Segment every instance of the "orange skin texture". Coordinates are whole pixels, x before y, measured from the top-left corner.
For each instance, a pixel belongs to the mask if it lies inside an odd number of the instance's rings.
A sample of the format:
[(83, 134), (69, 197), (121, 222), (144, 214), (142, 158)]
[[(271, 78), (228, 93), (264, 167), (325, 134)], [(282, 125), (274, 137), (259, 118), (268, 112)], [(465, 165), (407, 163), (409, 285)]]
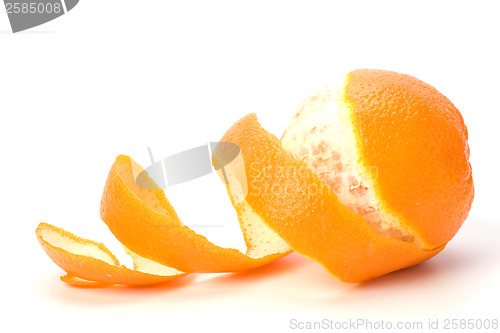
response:
[[(293, 250), (321, 264), (330, 274), (345, 282), (362, 282), (427, 260), (441, 251), (457, 232), (468, 215), (474, 195), (467, 130), (459, 112), (448, 99), (431, 86), (410, 76), (393, 72), (374, 70), (358, 70), (348, 74), (344, 98), (350, 108), (361, 162), (365, 168), (377, 167), (378, 175), (374, 182), (374, 189), (384, 206), (400, 219), (401, 225), (419, 239), (413, 242), (383, 236), (374, 231), (362, 217), (341, 204), (334, 192), (313, 173), (304, 162), (295, 158), (283, 149), (279, 140), (261, 127), (254, 113), (237, 121), (220, 140), (237, 144), (241, 148), (249, 190), (245, 200), (269, 228), (279, 235)], [(36, 235), (41, 245), (50, 258), (67, 273), (61, 280), (78, 286), (103, 286), (112, 284), (143, 285), (160, 283), (176, 279), (192, 272), (203, 273), (233, 272), (259, 267), (282, 257), (291, 252), (267, 254), (260, 258), (253, 258), (234, 249), (217, 246), (183, 225), (161, 189), (151, 190), (137, 186), (134, 175), (140, 167), (129, 156), (119, 155), (115, 161), (107, 178), (101, 202), (100, 216), (118, 240), (132, 251), (143, 257), (187, 273), (168, 276), (149, 274), (121, 266), (116, 258), (103, 244), (80, 238), (59, 228), (43, 223), (37, 228)], [(43, 238), (43, 228), (48, 228), (84, 245), (92, 244), (108, 254), (114, 265), (87, 255), (77, 255), (52, 245)], [(253, 246), (242, 223), (245, 240), (249, 249)], [(235, 206), (239, 217), (242, 209)]]
[(404, 225), (423, 242), (424, 249), (433, 249), (449, 241), (456, 234), (468, 215), (474, 195), (471, 165), (468, 161), (469, 156), (468, 133), (461, 114), (450, 101), (433, 87), (411, 76), (388, 71), (376, 70), (357, 70), (348, 74), (348, 82), (345, 93), (354, 113), (354, 118), (357, 125), (357, 137), (362, 159), (366, 166), (377, 166), (379, 175), (375, 183), (375, 189), (394, 212), (403, 218)]
[(119, 155), (115, 161), (108, 176), (102, 198), (100, 212), (101, 218), (107, 225), (116, 238), (129, 249), (141, 256), (184, 272), (210, 273), (217, 272), (232, 272), (254, 268), (267, 264), (292, 252), (270, 254), (260, 258), (254, 259), (232, 248), (222, 248), (212, 243), (205, 237), (183, 225), (161, 189), (153, 190), (145, 189), (136, 185), (132, 170), (131, 160), (129, 156)]
[[(255, 114), (251, 114), (236, 122), (226, 133), (220, 141), (231, 142), (239, 145), (244, 158), (249, 190), (246, 200), (263, 218), (267, 225), (277, 233), (297, 252), (321, 264), (328, 272), (344, 282), (360, 282), (425, 261), (441, 251), (444, 245), (430, 251), (422, 250), (413, 243), (383, 237), (373, 231), (359, 214), (354, 213), (340, 203), (335, 194), (301, 161), (284, 151), (279, 140), (261, 127)], [(253, 184), (261, 188), (273, 189), (265, 191), (254, 191)], [(283, 167), (285, 168), (288, 176), (283, 177)], [(260, 161), (257, 168), (255, 164), (254, 161)]]
[[(124, 266), (120, 266), (118, 259), (101, 243), (96, 242), (78, 237), (73, 234), (62, 229), (45, 223), (41, 223), (36, 230), (37, 239), (49, 257), (61, 268), (69, 274), (61, 277), (61, 280), (75, 285), (84, 286), (103, 286), (108, 284), (141, 285), (147, 285), (163, 283), (169, 281), (185, 276), (187, 274), (180, 274), (169, 276), (163, 276), (151, 274), (130, 269)], [(45, 227), (56, 231), (76, 241), (81, 244), (89, 243), (97, 246), (109, 255), (113, 260), (115, 265), (111, 265), (101, 260), (89, 256), (73, 254), (63, 249), (53, 246), (44, 240), (41, 231)], [(74, 278), (76, 276), (90, 281), (83, 281)]]

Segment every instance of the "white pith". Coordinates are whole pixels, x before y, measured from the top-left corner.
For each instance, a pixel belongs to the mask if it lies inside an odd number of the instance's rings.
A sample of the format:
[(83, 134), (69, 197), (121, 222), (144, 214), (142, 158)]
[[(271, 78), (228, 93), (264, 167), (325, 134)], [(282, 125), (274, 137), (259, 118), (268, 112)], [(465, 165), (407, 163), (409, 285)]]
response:
[(281, 140), (283, 148), (297, 158), (305, 161), (310, 169), (336, 194), (340, 202), (354, 212), (361, 214), (373, 230), (383, 236), (409, 241), (414, 240), (413, 234), (401, 227), (400, 219), (381, 205), (373, 185), (377, 177), (377, 166), (366, 166), (361, 163), (359, 148), (356, 143), (355, 128), (350, 107), (343, 97), (346, 81), (339, 85), (329, 85), (309, 96), (299, 108), (288, 125)]
[[(108, 253), (100, 248), (99, 246), (87, 240), (78, 238), (74, 239), (71, 238), (56, 229), (48, 227), (40, 229), (40, 235), (41, 239), (54, 247), (65, 250), (71, 254), (85, 256), (100, 260), (115, 266), (120, 266), (119, 262)], [(140, 256), (126, 248), (125, 249), (126, 253), (132, 257), (134, 265), (134, 269), (141, 272), (162, 276), (171, 276), (181, 274), (183, 273), (173, 268), (165, 266)]]
[(245, 239), (247, 240), (248, 249), (246, 255), (252, 258), (260, 258), (273, 253), (285, 253), (291, 250), (290, 246), (288, 246), (281, 237), (268, 227), (266, 225), (261, 218), (247, 202), (248, 201), (242, 201), (237, 208), (240, 225), (245, 235)]
[(142, 272), (156, 275), (165, 276), (171, 276), (180, 274), (184, 273), (178, 270), (171, 267), (165, 266), (158, 263), (149, 259), (142, 257), (123, 246), (125, 251), (128, 255), (132, 257), (133, 261), (134, 269)]
[(53, 229), (43, 228), (40, 234), (43, 240), (53, 246), (64, 250), (76, 255), (80, 255), (94, 258), (105, 262), (111, 265), (116, 265), (116, 260), (107, 253), (101, 249), (96, 245), (92, 243), (85, 243), (76, 241), (72, 239)]
[(239, 223), (244, 236), (247, 247), (246, 255), (255, 259), (261, 258), (267, 255), (278, 253), (285, 253), (292, 250), (288, 244), (276, 233), (265, 224), (261, 217), (251, 206), (245, 199), (247, 194), (250, 189), (247, 183), (246, 174), (243, 158), (241, 152), (233, 161), (224, 167), (225, 176), (220, 169), (217, 171), (221, 179), (227, 186), (229, 196), (234, 207), (237, 212)]

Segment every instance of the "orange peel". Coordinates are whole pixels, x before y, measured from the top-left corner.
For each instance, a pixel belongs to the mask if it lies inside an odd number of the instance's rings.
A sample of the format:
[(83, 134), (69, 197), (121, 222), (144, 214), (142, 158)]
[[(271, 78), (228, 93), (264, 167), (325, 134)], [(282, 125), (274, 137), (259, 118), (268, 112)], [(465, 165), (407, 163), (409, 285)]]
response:
[(235, 208), (247, 248), (245, 255), (236, 249), (219, 247), (183, 224), (161, 189), (154, 189), (154, 181), (150, 179), (141, 179), (150, 183), (149, 189), (139, 187), (136, 183), (136, 176), (148, 177), (140, 166), (128, 156), (120, 155), (116, 159), (109, 173), (103, 193), (101, 204), (101, 217), (115, 236), (124, 246), (126, 252), (133, 258), (134, 266), (133, 270), (119, 264), (118, 260), (103, 244), (78, 237), (60, 228), (42, 222), (36, 230), (37, 238), (45, 251), (52, 260), (67, 273), (60, 280), (73, 285), (89, 287), (102, 286), (109, 284), (142, 285), (161, 283), (184, 276), (188, 273), (232, 272), (259, 267), (282, 257), (292, 252), (291, 248), (271, 230), (266, 226), (245, 200), (233, 200), (234, 192), (230, 199)]
[[(295, 251), (321, 264), (328, 272), (344, 282), (361, 282), (417, 263), (428, 259), (440, 252), (444, 246), (431, 251), (424, 250), (412, 243), (384, 237), (374, 231), (366, 222), (360, 214), (355, 213), (341, 203), (333, 191), (312, 172), (305, 162), (295, 158), (284, 150), (279, 140), (261, 127), (255, 114), (250, 114), (239, 121), (226, 132), (221, 141), (238, 144), (245, 159), (245, 169), (254, 171), (256, 167), (251, 161), (259, 161), (258, 172), (247, 172), (248, 184), (257, 184), (263, 188), (274, 188), (274, 191), (255, 191), (250, 187), (246, 200), (262, 217), (269, 227), (282, 237)], [(284, 169), (289, 176), (283, 176)], [(252, 147), (259, 147), (258, 151)]]
[(183, 272), (151, 262), (127, 250), (133, 259), (135, 269), (130, 269), (120, 264), (116, 257), (104, 244), (81, 238), (65, 230), (46, 223), (40, 223), (36, 231), (36, 235), (42, 247), (52, 260), (67, 273), (61, 280), (68, 283), (79, 286), (99, 286), (109, 284), (140, 285), (158, 284), (185, 276)]
[(261, 219), (244, 200), (236, 205), (233, 200), (248, 251), (244, 254), (236, 249), (219, 247), (211, 242), (204, 236), (198, 234), (188, 227), (183, 225), (162, 189), (147, 189), (140, 187), (136, 184), (136, 175), (143, 174), (143, 169), (128, 156), (120, 155), (115, 161), (108, 176), (102, 197), (100, 215), (103, 220), (117, 239), (128, 248), (144, 257), (164, 265), (176, 268), (185, 272), (208, 273), (219, 272), (231, 272), (249, 269), (261, 266), (289, 254), (292, 250), (280, 237), (266, 227)]
[[(37, 237), (50, 258), (68, 273), (60, 279), (78, 286), (98, 286), (110, 284), (142, 285), (164, 282), (192, 273), (213, 273), (241, 271), (264, 265), (295, 251), (319, 263), (332, 275), (345, 282), (362, 282), (425, 261), (442, 251), (458, 230), (468, 215), (474, 195), (466, 127), (460, 114), (450, 101), (434, 88), (410, 76), (393, 72), (373, 70), (358, 70), (348, 74), (339, 88), (326, 87), (307, 98), (290, 122), (281, 140), (262, 128), (255, 114), (250, 114), (236, 122), (219, 141), (238, 145), (241, 155), (234, 162), (230, 152), (217, 146), (213, 152), (212, 161), (223, 179), (232, 204), (236, 211), (247, 249), (245, 253), (216, 245), (183, 224), (163, 192), (140, 165), (125, 155), (118, 156), (110, 170), (101, 199), (100, 216), (134, 261), (134, 270), (120, 265), (115, 256), (102, 244), (80, 238), (59, 228), (43, 223), (37, 228)], [(370, 173), (374, 165), (378, 174)], [(426, 133), (427, 128), (435, 129)]]

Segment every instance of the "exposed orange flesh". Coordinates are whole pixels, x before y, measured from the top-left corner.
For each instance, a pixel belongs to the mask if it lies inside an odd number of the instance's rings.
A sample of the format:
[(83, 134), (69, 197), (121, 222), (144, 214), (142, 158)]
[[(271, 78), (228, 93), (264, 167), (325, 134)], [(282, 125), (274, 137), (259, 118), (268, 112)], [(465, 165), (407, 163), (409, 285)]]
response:
[[(441, 251), (443, 246), (429, 252), (418, 248), (415, 244), (396, 239), (385, 238), (375, 232), (362, 217), (341, 204), (334, 193), (302, 162), (284, 151), (279, 140), (273, 135), (263, 129), (258, 122), (255, 114), (251, 114), (236, 122), (226, 133), (220, 141), (231, 142), (239, 145), (245, 160), (246, 175), (250, 186), (246, 200), (263, 218), (267, 225), (283, 238), (295, 251), (319, 263), (333, 275), (345, 282), (359, 282), (385, 274), (427, 260)], [(251, 184), (258, 184), (259, 188), (274, 189), (267, 191), (254, 191)], [(254, 161), (259, 161), (258, 172), (252, 172), (256, 167)], [(288, 176), (282, 176), (285, 169)]]

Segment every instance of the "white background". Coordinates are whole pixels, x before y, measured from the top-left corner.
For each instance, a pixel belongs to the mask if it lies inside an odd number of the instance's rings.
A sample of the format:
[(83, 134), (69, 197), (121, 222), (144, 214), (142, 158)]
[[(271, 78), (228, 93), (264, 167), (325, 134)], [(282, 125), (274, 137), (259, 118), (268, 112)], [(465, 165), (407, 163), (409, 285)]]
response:
[[(23, 33), (11, 34), (6, 13), (0, 13), (0, 79), (1, 205), (2, 237), (1, 300), (5, 306), (0, 325), (16, 331), (29, 328), (52, 332), (121, 330), (126, 331), (289, 331), (292, 318), (302, 321), (329, 319), (336, 321), (364, 318), (374, 321), (423, 321), (459, 318), (500, 319), (500, 249), (498, 155), (500, 70), (499, 61), (500, 9), (496, 1), (419, 1), (414, 3), (394, 1), (246, 1), (168, 1), (82, 0), (71, 12), (60, 18)], [(240, 274), (192, 275), (157, 288), (124, 288), (82, 289), (71, 287), (59, 281), (62, 271), (52, 263), (37, 243), (34, 231), (39, 222), (45, 221), (108, 245), (126, 264), (121, 248), (98, 217), (100, 196), (109, 167), (118, 154), (128, 154), (144, 165), (150, 165), (146, 147), (150, 146), (158, 159), (221, 137), (236, 120), (254, 111), (265, 128), (279, 137), (295, 109), (307, 95), (356, 68), (378, 68), (408, 73), (430, 83), (446, 95), (461, 111), (469, 130), (476, 195), (468, 221), (442, 254), (423, 264), (360, 285), (339, 283), (316, 264), (295, 254), (260, 269)], [(242, 240), (236, 225), (235, 215), (217, 178), (207, 176), (166, 192), (183, 221), (222, 245), (241, 246)], [(223, 224), (217, 228), (207, 228), (202, 225)]]

